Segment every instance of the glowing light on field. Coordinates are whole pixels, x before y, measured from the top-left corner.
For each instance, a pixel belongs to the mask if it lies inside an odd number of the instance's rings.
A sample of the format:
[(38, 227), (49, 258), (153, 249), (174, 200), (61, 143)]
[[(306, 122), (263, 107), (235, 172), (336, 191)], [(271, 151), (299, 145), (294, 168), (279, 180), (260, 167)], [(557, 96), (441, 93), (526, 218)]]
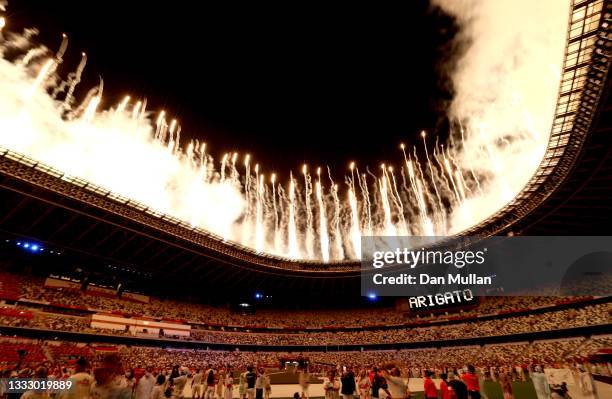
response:
[(7, 32), (4, 16), (0, 18), (0, 144), (52, 166), (72, 176), (80, 177), (141, 203), (158, 212), (167, 213), (230, 240), (263, 252), (299, 259), (330, 261), (360, 258), (362, 235), (442, 235), (456, 233), (491, 215), (519, 192), (537, 167), (546, 146), (558, 88), (569, 2), (554, 0), (508, 2), (488, 0), (432, 0), (456, 18), (469, 45), (458, 60), (453, 78), (456, 94), (450, 108), (450, 139), (441, 143), (436, 131), (407, 132), (407, 136), (417, 140), (398, 145), (402, 153), (387, 160), (373, 173), (351, 161), (345, 178), (319, 168), (312, 177), (306, 164), (288, 174), (288, 182), (265, 170), (265, 163), (256, 164), (253, 156), (233, 150), (213, 159), (216, 150), (202, 141), (181, 142), (181, 125), (170, 110), (148, 111), (146, 99), (127, 94), (116, 106), (104, 109), (102, 81), (81, 98), (74, 98), (88, 59), (84, 52), (77, 65), (66, 65), (62, 58), (68, 47), (68, 38), (64, 34), (55, 55), (33, 42), (34, 30), (18, 34)]

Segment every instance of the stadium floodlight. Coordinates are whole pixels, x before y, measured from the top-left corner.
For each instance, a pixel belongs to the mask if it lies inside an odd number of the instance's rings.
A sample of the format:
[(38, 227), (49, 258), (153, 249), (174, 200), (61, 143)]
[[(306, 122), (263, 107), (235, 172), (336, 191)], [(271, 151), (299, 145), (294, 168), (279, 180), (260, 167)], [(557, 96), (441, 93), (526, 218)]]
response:
[(23, 242), (20, 241), (16, 242), (17, 247), (18, 246), (28, 250), (34, 253), (38, 252), (42, 252), (44, 251), (44, 247), (43, 247), (39, 244), (35, 243)]

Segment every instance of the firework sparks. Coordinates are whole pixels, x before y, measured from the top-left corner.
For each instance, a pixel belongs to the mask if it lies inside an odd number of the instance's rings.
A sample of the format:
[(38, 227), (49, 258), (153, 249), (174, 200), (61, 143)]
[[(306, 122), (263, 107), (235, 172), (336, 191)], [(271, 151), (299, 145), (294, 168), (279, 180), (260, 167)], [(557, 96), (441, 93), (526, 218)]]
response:
[[(531, 177), (546, 146), (546, 131), (552, 117), (558, 76), (549, 72), (560, 67), (567, 12), (553, 0), (541, 1), (531, 16), (517, 12), (527, 0), (512, 2), (467, 1), (464, 10), (451, 0), (435, 0), (459, 19), (474, 42), (460, 61), (455, 81), (458, 93), (450, 113), (455, 122), (449, 143), (438, 145), (435, 132), (422, 132), (419, 144), (420, 158), (414, 146), (400, 145), (404, 160), (397, 169), (384, 162), (377, 174), (359, 172), (355, 162), (350, 163), (345, 186), (336, 184), (328, 168), (330, 186), (323, 184), (320, 167), (312, 177), (306, 164), (301, 167), (302, 179), (289, 172), (288, 186), (275, 173), (269, 174), (247, 154), (241, 167), (239, 152), (225, 153), (216, 161), (204, 142), (181, 143), (181, 124), (162, 109), (154, 119), (146, 109), (146, 100), (126, 96), (113, 109), (102, 109), (102, 82), (79, 101), (74, 97), (88, 58), (84, 53), (75, 69), (62, 79), (57, 70), (69, 45), (65, 35), (52, 59), (47, 50), (33, 44), (14, 62), (3, 57), (14, 42), (30, 41), (31, 31), (20, 35), (7, 33), (5, 17), (0, 17), (0, 144), (131, 198), (161, 212), (167, 213), (258, 251), (298, 259), (330, 261), (360, 258), (362, 235), (442, 235), (455, 233), (485, 218), (509, 201)], [(506, 66), (502, 46), (523, 63), (513, 69)], [(529, 35), (524, 48), (512, 48), (518, 35)], [(506, 27), (518, 19), (525, 28), (519, 33)], [(478, 17), (468, 18), (470, 7), (480, 7)], [(479, 34), (484, 28), (491, 31), (488, 35)], [(478, 94), (487, 91), (486, 102)]]

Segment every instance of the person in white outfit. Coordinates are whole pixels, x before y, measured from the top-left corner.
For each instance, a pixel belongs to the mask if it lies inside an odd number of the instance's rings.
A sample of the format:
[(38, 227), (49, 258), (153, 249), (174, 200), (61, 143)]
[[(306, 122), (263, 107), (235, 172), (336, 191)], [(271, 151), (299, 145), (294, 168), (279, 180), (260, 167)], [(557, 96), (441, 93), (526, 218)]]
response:
[(62, 391), (58, 395), (60, 399), (89, 399), (91, 387), (94, 382), (94, 378), (87, 371), (89, 366), (87, 360), (83, 358), (77, 360), (75, 367), (75, 372), (69, 379), (72, 383), (74, 388)]
[(152, 367), (148, 366), (146, 369), (145, 373), (138, 381), (135, 388), (135, 399), (150, 399), (151, 393), (156, 382), (155, 378), (152, 374)]
[(232, 399), (233, 395), (233, 383), (234, 383), (232, 375), (232, 371), (231, 367), (228, 367), (227, 370), (225, 380), (224, 399)]
[(530, 374), (538, 399), (549, 399), (551, 395), (550, 388), (545, 374), (544, 374), (541, 366), (536, 366), (534, 372)]
[(192, 393), (192, 398), (196, 399), (200, 399), (202, 394), (202, 379), (203, 375), (199, 369), (197, 369), (192, 379), (191, 385)]
[(151, 392), (150, 399), (161, 399), (165, 398), (166, 380), (165, 376), (163, 374), (159, 374), (156, 379), (156, 383)]
[(264, 399), (270, 399), (271, 391), (271, 380), (270, 376), (267, 371), (267, 370), (264, 369)]
[(187, 368), (180, 368), (179, 371), (180, 372), (179, 376), (173, 378), (171, 382), (173, 387), (172, 394), (172, 399), (181, 399), (185, 396), (182, 395), (188, 379), (187, 376)]

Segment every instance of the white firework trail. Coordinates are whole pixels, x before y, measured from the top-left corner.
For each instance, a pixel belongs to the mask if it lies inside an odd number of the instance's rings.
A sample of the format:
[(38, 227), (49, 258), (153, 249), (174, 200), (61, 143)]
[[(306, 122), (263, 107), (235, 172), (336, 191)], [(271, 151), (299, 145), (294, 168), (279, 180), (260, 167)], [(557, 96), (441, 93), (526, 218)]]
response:
[[(79, 99), (74, 96), (88, 61), (84, 52), (73, 70), (64, 75), (68, 38), (64, 35), (55, 54), (33, 42), (38, 31), (29, 29), (20, 34), (7, 32), (7, 20), (0, 16), (0, 145), (39, 160), (73, 176), (77, 176), (211, 232), (226, 240), (240, 243), (261, 252), (292, 258), (331, 261), (360, 258), (362, 235), (441, 235), (457, 233), (492, 214), (520, 191), (536, 169), (545, 149), (557, 94), (569, 5), (569, 0), (514, 1), (490, 0), (433, 0), (460, 23), (460, 36), (467, 45), (452, 71), (456, 94), (449, 111), (452, 129), (449, 142), (438, 145), (437, 132), (430, 132), (437, 144), (428, 148), (425, 131), (408, 157), (402, 144), (403, 161), (397, 171), (384, 165), (377, 174), (359, 172), (354, 163), (350, 163), (346, 188), (340, 188), (331, 180), (327, 196), (319, 172), (314, 186), (305, 164), (302, 170), (303, 179), (296, 179), (290, 170), (286, 187), (275, 173), (266, 181), (262, 166), (256, 166), (253, 178), (250, 155), (244, 157), (244, 169), (237, 167), (239, 152), (225, 153), (216, 161), (203, 141), (181, 143), (181, 125), (164, 109), (154, 116), (147, 108), (147, 99), (127, 96), (111, 109), (102, 109), (103, 81)], [(395, 173), (401, 173), (402, 185), (397, 183)]]
[(317, 180), (315, 184), (316, 197), (318, 205), (319, 217), (319, 235), (321, 250), (321, 254), (323, 262), (329, 262), (330, 256), (329, 240), (329, 236), (327, 226), (327, 222), (326, 211), (324, 202), (323, 197), (323, 189), (321, 181), (321, 170), (319, 167), (317, 170)]

